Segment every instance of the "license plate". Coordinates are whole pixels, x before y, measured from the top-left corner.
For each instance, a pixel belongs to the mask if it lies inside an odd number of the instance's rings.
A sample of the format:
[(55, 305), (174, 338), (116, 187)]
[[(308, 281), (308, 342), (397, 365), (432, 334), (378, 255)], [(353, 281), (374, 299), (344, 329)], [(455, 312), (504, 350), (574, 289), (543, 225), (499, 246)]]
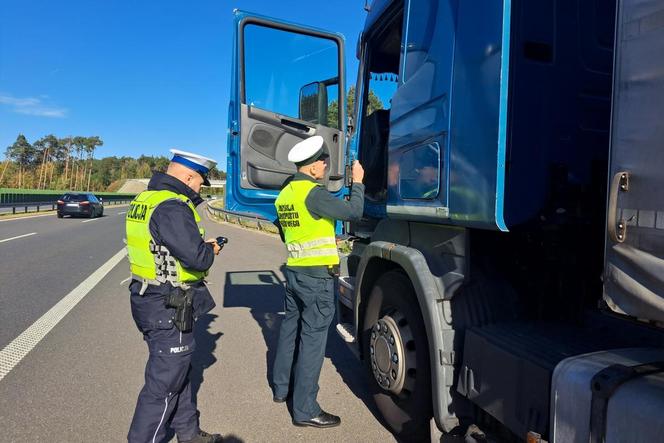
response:
[(71, 207), (78, 207), (78, 204), (76, 203), (69, 203), (67, 204), (66, 205), (66, 206)]

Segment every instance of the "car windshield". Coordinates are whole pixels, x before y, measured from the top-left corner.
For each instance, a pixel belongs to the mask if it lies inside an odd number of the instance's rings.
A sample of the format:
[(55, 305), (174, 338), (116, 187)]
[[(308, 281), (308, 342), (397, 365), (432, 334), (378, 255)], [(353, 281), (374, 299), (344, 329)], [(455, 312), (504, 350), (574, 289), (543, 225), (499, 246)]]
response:
[(62, 198), (63, 201), (68, 202), (79, 202), (88, 200), (88, 199), (87, 195), (83, 194), (65, 194)]

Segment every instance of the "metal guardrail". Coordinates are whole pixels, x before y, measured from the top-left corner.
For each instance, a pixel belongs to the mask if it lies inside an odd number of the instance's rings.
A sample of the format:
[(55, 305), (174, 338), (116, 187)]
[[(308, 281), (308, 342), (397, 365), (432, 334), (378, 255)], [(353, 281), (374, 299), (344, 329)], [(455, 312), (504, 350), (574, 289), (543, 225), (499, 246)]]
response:
[[(63, 195), (67, 193), (79, 193), (84, 191), (48, 190), (13, 189), (11, 188), (0, 188), (0, 205), (13, 204), (19, 206), (22, 204), (30, 204), (34, 205), (39, 203), (55, 201)], [(136, 194), (130, 193), (94, 192), (96, 196), (104, 199), (104, 201), (133, 199)]]
[[(36, 212), (40, 212), (40, 208), (50, 206), (50, 210), (54, 211), (57, 204), (57, 201), (43, 201), (39, 202), (26, 202), (4, 203), (0, 203), (0, 208), (12, 208), (12, 214), (17, 214), (16, 208), (24, 208), (24, 213), (28, 213), (28, 208), (36, 208)], [(103, 204), (105, 207), (112, 205), (124, 204), (128, 203), (132, 201), (132, 199), (127, 199), (123, 200), (119, 199), (117, 200), (104, 200)]]
[(260, 231), (278, 234), (278, 228), (269, 220), (263, 217), (256, 215), (249, 215), (226, 210), (221, 208), (217, 208), (208, 203), (207, 205), (208, 213), (213, 217), (218, 220), (239, 225), (246, 228), (256, 229)]

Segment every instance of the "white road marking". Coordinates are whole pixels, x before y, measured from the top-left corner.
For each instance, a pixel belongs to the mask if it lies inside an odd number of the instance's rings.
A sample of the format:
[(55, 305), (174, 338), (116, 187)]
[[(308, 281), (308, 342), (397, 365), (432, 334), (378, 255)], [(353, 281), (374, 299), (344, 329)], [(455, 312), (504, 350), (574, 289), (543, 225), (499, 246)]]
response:
[(31, 232), (33, 233), (30, 233), (13, 237), (1, 240), (0, 239), (0, 243), (1, 243), (13, 240), (30, 236), (37, 234), (36, 232)]
[(84, 223), (100, 220), (101, 218), (101, 217), (99, 218), (95, 218), (82, 221), (82, 223)]
[(126, 255), (126, 249), (123, 248), (62, 299), (40, 318), (0, 351), (0, 382), (58, 323), (123, 259)]
[(126, 211), (122, 211), (124, 212), (119, 212), (118, 215), (126, 214)]
[(129, 281), (131, 278), (132, 280), (132, 276), (130, 276), (128, 277), (122, 281), (121, 280), (120, 285), (122, 285)]

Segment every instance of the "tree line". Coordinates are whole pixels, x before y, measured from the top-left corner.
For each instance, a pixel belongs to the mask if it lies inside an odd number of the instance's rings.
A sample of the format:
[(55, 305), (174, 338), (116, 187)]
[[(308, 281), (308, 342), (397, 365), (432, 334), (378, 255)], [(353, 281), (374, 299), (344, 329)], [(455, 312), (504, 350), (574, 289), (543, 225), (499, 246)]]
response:
[[(64, 189), (94, 191), (116, 191), (126, 179), (141, 178), (149, 178), (154, 170), (165, 171), (170, 159), (164, 156), (142, 156), (135, 158), (126, 156), (118, 157), (114, 156), (95, 159), (94, 155), (96, 148), (103, 145), (103, 140), (98, 136), (85, 137), (81, 136), (60, 138), (53, 135), (44, 136), (31, 144), (23, 134), (19, 134), (15, 142), (5, 150), (5, 162), (0, 167), (0, 187), (30, 189)], [(208, 176), (213, 179), (225, 179), (225, 172), (213, 169)]]
[[(366, 116), (371, 115), (376, 110), (384, 109), (383, 103), (373, 90), (369, 90), (368, 101), (365, 113)], [(334, 100), (329, 103), (327, 113), (327, 127), (338, 128), (338, 100)], [(355, 87), (351, 86), (347, 94), (346, 105), (346, 116), (352, 116), (354, 111), (355, 103)]]

